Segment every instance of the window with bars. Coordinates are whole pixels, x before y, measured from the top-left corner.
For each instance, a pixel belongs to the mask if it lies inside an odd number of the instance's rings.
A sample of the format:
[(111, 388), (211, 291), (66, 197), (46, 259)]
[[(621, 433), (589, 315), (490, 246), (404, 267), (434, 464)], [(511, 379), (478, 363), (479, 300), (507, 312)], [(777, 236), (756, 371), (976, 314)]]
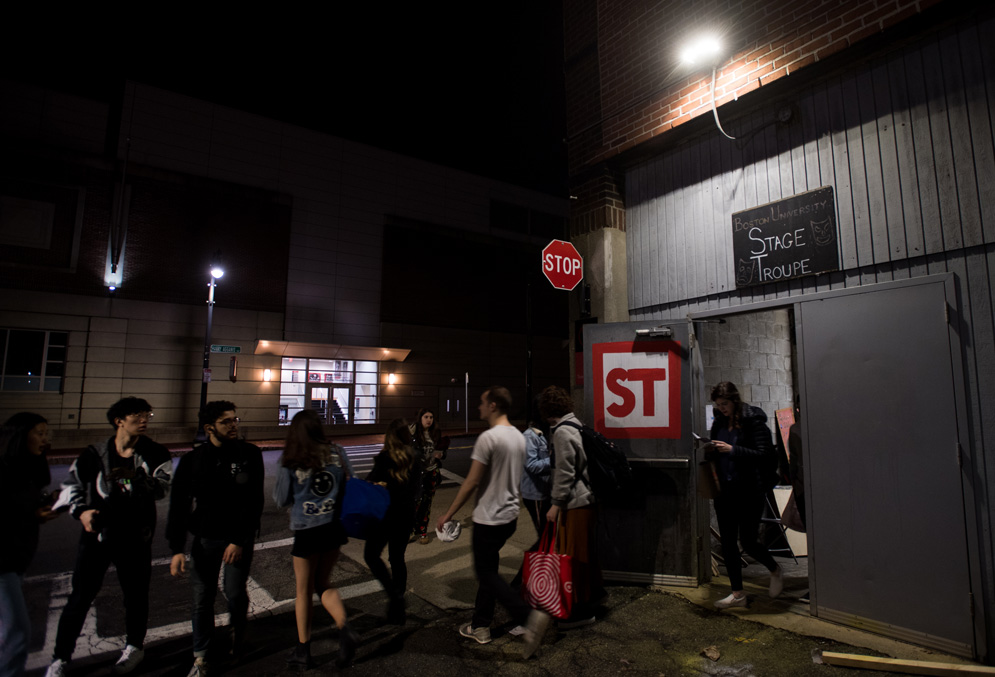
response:
[(0, 333), (0, 391), (61, 392), (64, 378), (68, 337), (68, 332), (1, 328)]

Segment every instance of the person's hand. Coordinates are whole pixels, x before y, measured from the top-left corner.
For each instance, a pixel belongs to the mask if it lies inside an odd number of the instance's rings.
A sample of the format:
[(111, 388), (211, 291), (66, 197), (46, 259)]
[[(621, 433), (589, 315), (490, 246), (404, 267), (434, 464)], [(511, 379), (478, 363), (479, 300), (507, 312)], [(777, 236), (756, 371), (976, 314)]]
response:
[(437, 530), (441, 531), (446, 523), (451, 520), (452, 515), (449, 513), (442, 515), (437, 522)]
[(170, 562), (170, 574), (174, 577), (179, 577), (181, 574), (186, 572), (186, 559), (184, 553), (174, 554)]
[(556, 522), (560, 513), (560, 506), (552, 505), (546, 515), (547, 521), (552, 522)]
[(727, 443), (719, 441), (713, 441), (712, 445), (715, 450), (720, 453), (730, 453), (732, 450), (732, 446)]
[(241, 559), (244, 547), (233, 544), (229, 544), (226, 548), (223, 555), (223, 562), (227, 564), (233, 564), (237, 562)]
[(49, 506), (44, 506), (36, 509), (36, 516), (39, 523), (46, 523), (58, 517), (60, 513), (53, 511)]
[(93, 533), (96, 531), (95, 524), (96, 517), (100, 511), (95, 509), (91, 509), (85, 511), (80, 514), (80, 521), (83, 526), (85, 531), (89, 533)]
[(443, 456), (442, 452), (435, 452), (434, 455), (434, 459), (438, 460), (442, 460)]

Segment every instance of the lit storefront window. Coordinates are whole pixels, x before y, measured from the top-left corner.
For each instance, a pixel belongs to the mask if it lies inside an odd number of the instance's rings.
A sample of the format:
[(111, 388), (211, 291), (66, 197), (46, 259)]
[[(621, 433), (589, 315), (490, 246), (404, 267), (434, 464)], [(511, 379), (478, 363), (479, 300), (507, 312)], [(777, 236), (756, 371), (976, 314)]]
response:
[(379, 363), (372, 361), (336, 360), (313, 358), (286, 358), (282, 359), (279, 424), (288, 424), (294, 415), (305, 408), (311, 408), (318, 412), (326, 424), (376, 423), (376, 413)]

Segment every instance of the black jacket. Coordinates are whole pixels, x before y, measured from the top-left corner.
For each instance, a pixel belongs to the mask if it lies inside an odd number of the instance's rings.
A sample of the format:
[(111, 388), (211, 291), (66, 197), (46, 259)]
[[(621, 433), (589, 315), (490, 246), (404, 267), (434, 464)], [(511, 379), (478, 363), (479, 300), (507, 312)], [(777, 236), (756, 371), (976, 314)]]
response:
[(204, 538), (220, 540), (244, 547), (251, 547), (259, 528), (264, 499), (264, 468), (261, 450), (254, 445), (241, 441), (231, 441), (218, 448), (209, 442), (202, 444), (181, 458), (173, 480), (166, 532), (166, 536), (173, 554), (184, 552), (187, 531)]
[[(415, 504), (421, 490), (421, 480), (424, 473), (424, 463), (416, 456), (415, 461), (409, 471), (407, 482), (399, 482), (391, 475), (390, 470), (395, 466), (387, 449), (383, 449), (374, 459), (374, 466), (366, 478), (367, 482), (384, 482), (390, 495), (390, 504), (386, 519), (395, 517), (413, 519)], [(409, 453), (416, 453), (409, 448)]]
[[(767, 425), (767, 415), (760, 408), (744, 403), (740, 420), (740, 428), (737, 442), (730, 453), (728, 459), (732, 466), (733, 481), (741, 488), (766, 493), (777, 483), (777, 460), (771, 436), (771, 432)], [(717, 440), (719, 431), (728, 428), (730, 422), (717, 409), (710, 435), (713, 440)], [(720, 473), (720, 482), (726, 483), (726, 478)]]
[(95, 509), (100, 511), (99, 519), (100, 539), (104, 538), (108, 525), (126, 523), (135, 529), (134, 533), (117, 534), (125, 538), (150, 542), (155, 529), (157, 516), (155, 502), (168, 495), (172, 473), (172, 460), (168, 450), (163, 446), (142, 435), (136, 443), (133, 455), (129, 461), (134, 467), (131, 508), (134, 514), (119, 514), (112, 501), (114, 485), (111, 454), (117, 455), (115, 438), (111, 436), (105, 444), (91, 446), (84, 450), (70, 468), (68, 476), (62, 485), (63, 500), (69, 500), (71, 515), (77, 520), (84, 511)]
[(49, 467), (45, 456), (37, 456), (26, 453), (6, 456), (0, 460), (0, 514), (4, 515), (7, 526), (4, 531), (4, 543), (0, 550), (0, 573), (24, 573), (36, 552), (39, 536), (39, 523), (36, 510), (50, 503), (44, 490), (50, 482)]

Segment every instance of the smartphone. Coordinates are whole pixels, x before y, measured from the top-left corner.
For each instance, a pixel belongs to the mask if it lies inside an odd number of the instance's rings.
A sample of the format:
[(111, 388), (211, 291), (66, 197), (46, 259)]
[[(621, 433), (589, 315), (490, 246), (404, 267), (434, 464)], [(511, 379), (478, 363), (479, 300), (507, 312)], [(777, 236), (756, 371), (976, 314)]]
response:
[(709, 443), (713, 442), (709, 438), (700, 436), (696, 433), (692, 432), (694, 439), (703, 443)]

